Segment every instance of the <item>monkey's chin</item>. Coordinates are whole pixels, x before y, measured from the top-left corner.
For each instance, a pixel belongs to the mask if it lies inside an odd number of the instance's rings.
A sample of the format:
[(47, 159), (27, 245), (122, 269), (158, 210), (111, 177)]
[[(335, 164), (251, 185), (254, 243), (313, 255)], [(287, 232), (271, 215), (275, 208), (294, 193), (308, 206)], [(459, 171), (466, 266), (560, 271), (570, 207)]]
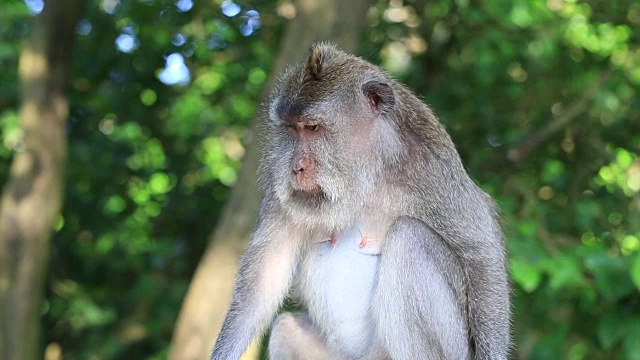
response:
[(322, 187), (319, 187), (319, 191), (308, 192), (290, 187), (287, 192), (282, 192), (281, 203), (289, 218), (293, 223), (304, 226), (321, 227), (328, 229), (342, 228), (352, 222), (355, 212), (353, 206), (345, 206), (345, 202), (333, 196), (331, 192), (327, 191)]

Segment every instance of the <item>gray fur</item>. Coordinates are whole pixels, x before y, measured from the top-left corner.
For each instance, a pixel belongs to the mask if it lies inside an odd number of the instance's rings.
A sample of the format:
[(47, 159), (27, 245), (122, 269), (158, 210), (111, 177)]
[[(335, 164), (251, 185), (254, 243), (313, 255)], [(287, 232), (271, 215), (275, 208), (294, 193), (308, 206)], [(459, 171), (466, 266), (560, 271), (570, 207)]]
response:
[[(264, 155), (259, 172), (259, 183), (264, 195), (258, 227), (242, 259), (230, 310), (210, 359), (237, 359), (252, 339), (264, 331), (291, 289), (311, 315), (280, 315), (270, 342), (272, 359), (294, 359), (301, 354), (331, 354), (327, 358), (362, 359), (506, 359), (510, 343), (510, 302), (505, 249), (493, 202), (467, 175), (452, 141), (429, 107), (378, 67), (323, 43), (312, 47), (308, 62), (288, 69), (273, 95), (262, 122), (265, 133)], [(294, 152), (303, 150), (314, 155), (313, 180), (322, 190), (320, 195), (309, 196), (293, 191), (292, 161)], [(309, 137), (286, 131), (285, 124), (320, 124), (321, 132)], [(373, 240), (361, 250), (357, 248), (358, 233), (369, 233)], [(365, 285), (359, 293), (349, 295), (339, 289)], [(332, 248), (327, 239), (338, 237), (337, 247)], [(290, 331), (302, 334), (292, 339), (285, 334)], [(379, 258), (371, 263), (366, 256)], [(328, 316), (338, 310), (340, 316)]]

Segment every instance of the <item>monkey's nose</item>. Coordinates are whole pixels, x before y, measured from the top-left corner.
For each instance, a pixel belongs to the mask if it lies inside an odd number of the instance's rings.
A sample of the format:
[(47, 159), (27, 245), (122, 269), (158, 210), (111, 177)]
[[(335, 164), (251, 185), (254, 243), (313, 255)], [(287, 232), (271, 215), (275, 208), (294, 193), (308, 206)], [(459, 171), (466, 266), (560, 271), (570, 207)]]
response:
[(304, 167), (300, 165), (296, 165), (298, 166), (294, 166), (293, 171), (295, 175), (299, 175), (300, 174), (304, 171)]

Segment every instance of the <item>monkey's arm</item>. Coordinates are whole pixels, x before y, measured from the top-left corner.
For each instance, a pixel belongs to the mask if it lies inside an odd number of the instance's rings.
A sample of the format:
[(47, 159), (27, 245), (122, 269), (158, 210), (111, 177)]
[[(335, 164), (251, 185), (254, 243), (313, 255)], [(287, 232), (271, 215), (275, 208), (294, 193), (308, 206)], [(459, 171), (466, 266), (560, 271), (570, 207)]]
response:
[(267, 216), (260, 223), (241, 259), (230, 308), (211, 356), (211, 360), (225, 360), (238, 359), (254, 337), (262, 333), (268, 326), (282, 302), (290, 286), (297, 260), (300, 241), (279, 219), (272, 219)]
[(418, 220), (410, 218), (399, 218), (393, 224), (387, 233), (380, 261), (379, 278), (374, 301), (374, 311), (378, 323), (377, 327), (388, 355), (393, 359), (447, 359), (464, 360), (470, 357), (467, 325), (464, 310), (462, 268), (452, 252), (430, 228)]
[[(510, 343), (510, 288), (506, 266), (505, 253), (502, 243), (502, 236), (498, 230), (478, 233), (474, 237), (476, 241), (474, 245), (469, 246), (459, 254), (463, 259), (465, 266), (468, 300), (468, 306), (470, 329), (470, 334), (475, 347), (475, 359), (480, 360), (507, 359)], [(496, 223), (493, 229), (498, 229)]]

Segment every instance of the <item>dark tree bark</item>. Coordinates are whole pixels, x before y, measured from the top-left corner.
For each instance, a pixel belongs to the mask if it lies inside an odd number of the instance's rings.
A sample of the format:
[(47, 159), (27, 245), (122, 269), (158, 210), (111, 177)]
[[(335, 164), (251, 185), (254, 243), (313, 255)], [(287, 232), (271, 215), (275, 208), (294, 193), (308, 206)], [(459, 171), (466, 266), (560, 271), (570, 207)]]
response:
[(23, 133), (23, 146), (14, 156), (8, 180), (4, 187), (0, 205), (0, 359), (13, 360), (30, 360), (42, 357), (39, 342), (39, 321), (45, 274), (47, 269), (51, 235), (55, 221), (61, 209), (66, 153), (65, 125), (68, 115), (68, 102), (64, 92), (64, 86), (71, 59), (75, 25), (83, 9), (84, 2), (80, 0), (48, 0), (45, 5), (43, 12), (36, 17), (32, 34), (20, 58), (19, 73), (21, 92), (20, 126)]
[[(235, 274), (239, 259), (254, 228), (259, 206), (260, 195), (256, 185), (256, 173), (259, 156), (255, 141), (249, 145), (238, 179), (215, 230), (212, 234), (210, 243), (197, 269), (182, 307), (174, 332), (169, 358), (176, 360), (204, 359), (208, 357), (221, 326), (231, 297)], [(295, 2), (296, 16), (289, 24), (282, 40), (279, 54), (263, 93), (263, 100), (271, 90), (277, 75), (283, 71), (287, 64), (302, 60), (314, 41), (332, 41), (344, 49), (352, 51), (356, 49), (370, 4), (370, 0), (354, 0), (350, 1), (336, 0), (321, 1), (311, 0), (299, 0)], [(253, 346), (244, 358), (255, 358), (258, 347)]]

